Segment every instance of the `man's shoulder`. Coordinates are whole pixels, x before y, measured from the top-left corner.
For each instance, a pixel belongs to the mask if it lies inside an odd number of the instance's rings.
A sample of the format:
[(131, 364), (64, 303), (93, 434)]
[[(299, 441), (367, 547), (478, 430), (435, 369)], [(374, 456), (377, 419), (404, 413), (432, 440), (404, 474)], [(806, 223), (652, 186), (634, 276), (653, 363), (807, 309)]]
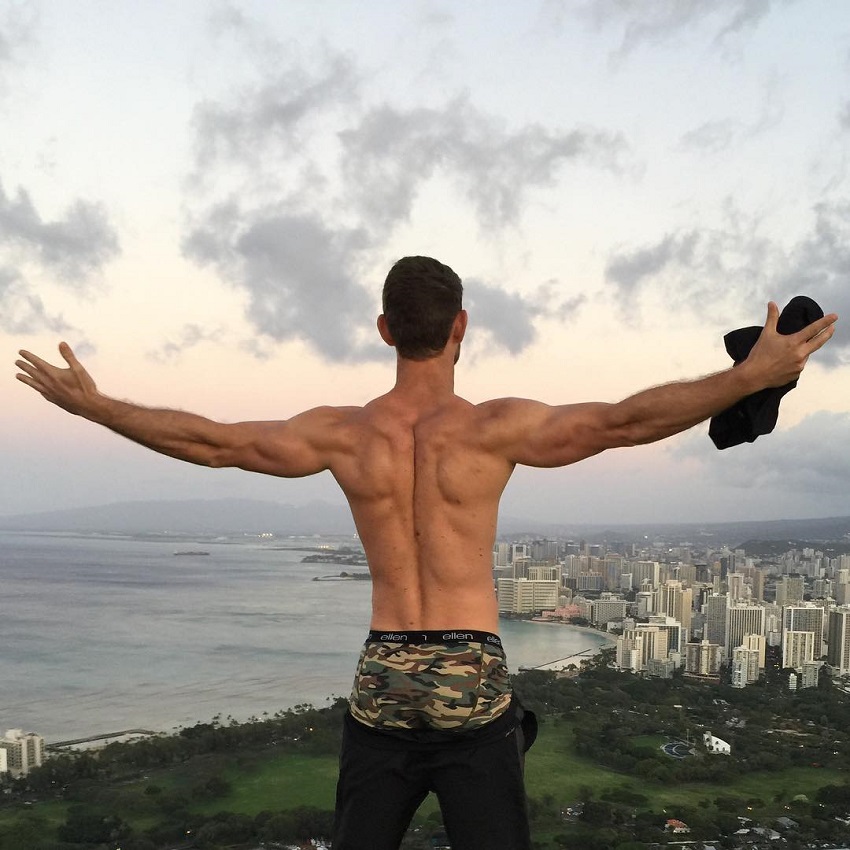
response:
[(485, 401), (475, 405), (475, 409), (482, 418), (488, 420), (495, 420), (514, 417), (529, 410), (547, 406), (541, 402), (529, 399), (517, 397), (503, 397)]
[(308, 419), (318, 423), (321, 422), (329, 424), (339, 423), (343, 424), (347, 422), (352, 421), (362, 414), (364, 408), (360, 406), (337, 406), (323, 405), (307, 410), (295, 417)]

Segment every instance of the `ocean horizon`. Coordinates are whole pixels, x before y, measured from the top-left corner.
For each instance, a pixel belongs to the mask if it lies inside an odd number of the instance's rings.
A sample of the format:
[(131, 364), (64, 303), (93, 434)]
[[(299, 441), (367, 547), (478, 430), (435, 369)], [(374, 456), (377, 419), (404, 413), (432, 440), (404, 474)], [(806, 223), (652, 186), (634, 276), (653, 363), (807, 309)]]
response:
[[(138, 728), (166, 732), (215, 719), (243, 721), (308, 703), (320, 707), (349, 692), (358, 655), (369, 626), (371, 581), (313, 581), (318, 577), (364, 568), (301, 561), (310, 551), (322, 546), (357, 545), (356, 538), (290, 537), (205, 538), (18, 532), (0, 532), (0, 580), (2, 588), (0, 671), (0, 727), (38, 732), (48, 743)], [(576, 627), (503, 619), (499, 625), (511, 669), (538, 666), (582, 652), (592, 652), (609, 643), (605, 635)]]

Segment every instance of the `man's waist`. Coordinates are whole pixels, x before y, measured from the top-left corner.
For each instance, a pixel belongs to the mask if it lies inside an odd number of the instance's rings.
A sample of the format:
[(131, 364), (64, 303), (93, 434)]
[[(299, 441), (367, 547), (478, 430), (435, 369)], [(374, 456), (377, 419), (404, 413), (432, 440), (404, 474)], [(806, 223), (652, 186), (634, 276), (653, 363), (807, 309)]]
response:
[(465, 629), (417, 630), (408, 629), (404, 630), (389, 630), (371, 629), (368, 634), (367, 642), (380, 642), (406, 644), (427, 645), (431, 644), (442, 645), (457, 643), (477, 643), (502, 648), (502, 642), (499, 636), (493, 632), (481, 630)]

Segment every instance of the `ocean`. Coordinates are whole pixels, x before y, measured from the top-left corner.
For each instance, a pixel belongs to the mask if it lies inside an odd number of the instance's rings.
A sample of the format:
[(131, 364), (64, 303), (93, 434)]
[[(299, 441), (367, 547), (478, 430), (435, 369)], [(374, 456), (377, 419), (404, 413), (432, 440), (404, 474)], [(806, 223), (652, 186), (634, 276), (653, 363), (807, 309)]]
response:
[[(43, 735), (47, 743), (137, 728), (166, 732), (216, 718), (242, 721), (305, 703), (321, 706), (350, 690), (357, 655), (369, 627), (370, 581), (313, 581), (315, 577), (337, 574), (344, 566), (301, 562), (313, 547), (356, 543), (345, 539), (247, 537), (210, 540), (201, 539), (0, 532), (0, 730), (17, 727)], [(540, 665), (605, 644), (604, 636), (568, 626), (504, 620), (499, 626), (512, 670)], [(175, 552), (209, 552), (175, 556)]]

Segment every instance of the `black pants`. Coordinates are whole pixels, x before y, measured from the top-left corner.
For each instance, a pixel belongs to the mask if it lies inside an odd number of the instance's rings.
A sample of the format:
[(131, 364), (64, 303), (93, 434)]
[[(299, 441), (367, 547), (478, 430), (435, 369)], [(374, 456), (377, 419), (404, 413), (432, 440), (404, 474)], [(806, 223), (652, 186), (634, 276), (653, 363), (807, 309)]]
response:
[(436, 793), (453, 850), (530, 850), (530, 839), (523, 776), (524, 754), (534, 737), (530, 729), (536, 726), (533, 714), (527, 713), (522, 723), (508, 726), (505, 733), (469, 739), (459, 734), (456, 744), (405, 742), (371, 730), (346, 715), (341, 755), (333, 841), (333, 850), (397, 850), (415, 812), (430, 791)]

